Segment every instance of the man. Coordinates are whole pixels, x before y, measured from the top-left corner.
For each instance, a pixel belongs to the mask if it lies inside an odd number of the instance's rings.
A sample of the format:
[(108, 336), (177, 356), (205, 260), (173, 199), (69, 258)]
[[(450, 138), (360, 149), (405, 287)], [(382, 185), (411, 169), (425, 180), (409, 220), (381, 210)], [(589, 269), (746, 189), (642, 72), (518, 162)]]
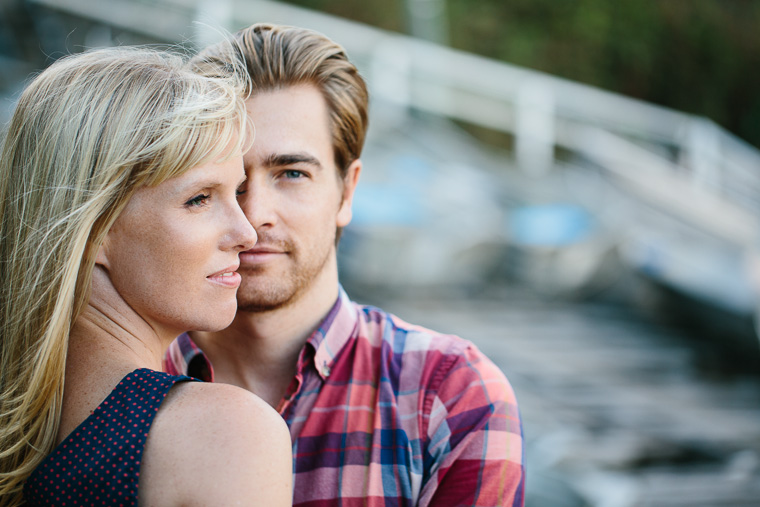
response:
[(239, 203), (259, 236), (256, 246), (240, 255), (242, 284), (238, 292), (239, 309), (234, 323), (223, 332), (182, 335), (167, 353), (167, 370), (243, 387), (262, 397), (283, 415), (292, 433), (294, 461), (294, 505), (312, 506), (341, 505), (522, 505), (524, 492), (523, 443), (515, 395), (503, 374), (469, 342), (411, 325), (379, 309), (353, 304), (338, 283), (336, 249), (340, 231), (351, 221), (351, 203), (362, 166), (359, 158), (367, 126), (367, 90), (364, 82), (339, 45), (314, 32), (297, 28), (258, 24), (243, 30), (230, 41), (208, 48), (193, 60), (197, 71), (212, 74), (234, 68), (242, 56), (250, 79), (251, 95), (246, 104), (255, 126), (255, 142), (243, 158), (248, 179)]

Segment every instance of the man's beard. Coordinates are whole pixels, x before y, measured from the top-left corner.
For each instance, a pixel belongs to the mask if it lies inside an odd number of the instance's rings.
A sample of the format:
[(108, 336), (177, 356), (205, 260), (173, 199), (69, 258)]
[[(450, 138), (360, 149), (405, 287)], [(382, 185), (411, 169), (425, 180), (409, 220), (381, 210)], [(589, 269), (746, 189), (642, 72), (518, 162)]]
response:
[(264, 245), (277, 246), (281, 251), (285, 251), (290, 258), (284, 271), (274, 270), (268, 265), (242, 266), (238, 271), (244, 280), (237, 292), (238, 311), (257, 313), (273, 311), (295, 303), (308, 289), (323, 270), (329, 260), (331, 243), (326, 243), (327, 248), (322, 252), (312, 251), (304, 256), (304, 252), (288, 241), (278, 241), (259, 235), (259, 242)]

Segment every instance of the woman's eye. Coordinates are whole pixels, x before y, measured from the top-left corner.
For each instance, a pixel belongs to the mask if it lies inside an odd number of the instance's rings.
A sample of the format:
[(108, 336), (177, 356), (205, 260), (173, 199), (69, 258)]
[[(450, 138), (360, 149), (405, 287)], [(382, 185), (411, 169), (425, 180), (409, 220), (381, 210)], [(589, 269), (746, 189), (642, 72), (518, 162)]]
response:
[(205, 205), (210, 197), (208, 194), (200, 194), (188, 200), (185, 204), (192, 207), (198, 206)]
[(238, 196), (243, 195), (247, 192), (245, 185), (241, 185), (236, 191), (236, 195)]

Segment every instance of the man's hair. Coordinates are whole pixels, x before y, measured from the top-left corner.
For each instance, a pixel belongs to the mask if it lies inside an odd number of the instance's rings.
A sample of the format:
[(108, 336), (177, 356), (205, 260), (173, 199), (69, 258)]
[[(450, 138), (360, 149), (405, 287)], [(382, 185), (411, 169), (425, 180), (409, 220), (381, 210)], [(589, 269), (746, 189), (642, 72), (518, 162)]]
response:
[(189, 62), (197, 73), (212, 76), (229, 73), (230, 67), (247, 69), (246, 81), (250, 83), (252, 95), (297, 85), (310, 84), (319, 89), (327, 103), (335, 163), (342, 179), (352, 162), (360, 157), (368, 125), (368, 94), (366, 84), (356, 68), (349, 60), (343, 48), (320, 33), (302, 28), (260, 23), (241, 30), (228, 39), (203, 50)]

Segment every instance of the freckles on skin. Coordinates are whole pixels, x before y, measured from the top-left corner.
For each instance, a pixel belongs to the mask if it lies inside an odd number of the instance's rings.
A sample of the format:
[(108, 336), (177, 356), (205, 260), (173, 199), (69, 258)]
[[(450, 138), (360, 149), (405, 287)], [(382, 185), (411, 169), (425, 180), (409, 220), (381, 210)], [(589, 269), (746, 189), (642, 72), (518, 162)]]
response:
[(194, 275), (200, 282), (201, 274), (197, 270), (183, 273), (184, 269), (195, 263), (192, 255), (194, 251), (191, 235), (187, 234), (188, 227), (181, 213), (155, 213), (150, 203), (163, 200), (159, 188), (146, 188), (135, 196), (124, 216), (120, 217), (112, 231), (117, 239), (113, 246), (120, 251), (111, 255), (120, 261), (110, 272), (114, 284), (130, 306), (138, 313), (160, 322), (170, 322), (182, 319), (181, 307), (191, 300), (197, 298), (200, 291), (197, 283), (188, 283), (188, 278)]
[[(234, 207), (247, 227), (236, 201), (235, 192), (242, 177), (242, 163), (240, 159), (238, 165), (211, 164), (197, 168), (154, 187), (141, 188), (134, 195), (107, 235), (104, 247), (108, 271), (115, 288), (129, 306), (149, 324), (170, 334), (190, 330), (217, 330), (227, 326), (236, 312), (235, 289), (212, 282), (208, 277), (237, 265), (237, 252), (227, 238), (229, 234), (230, 210)], [(202, 177), (221, 181), (216, 190), (208, 191), (192, 183)], [(209, 194), (208, 202), (197, 206), (189, 206), (186, 201), (202, 191)]]

